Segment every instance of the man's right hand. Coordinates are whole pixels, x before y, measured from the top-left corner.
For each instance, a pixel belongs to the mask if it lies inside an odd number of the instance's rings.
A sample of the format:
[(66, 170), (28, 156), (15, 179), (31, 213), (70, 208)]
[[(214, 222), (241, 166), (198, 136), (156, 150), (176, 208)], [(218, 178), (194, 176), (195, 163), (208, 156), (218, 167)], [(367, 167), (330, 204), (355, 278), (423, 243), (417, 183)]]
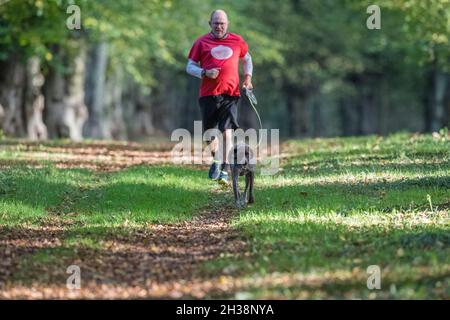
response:
[(205, 74), (208, 78), (215, 79), (218, 77), (220, 70), (220, 68), (212, 68), (214, 69), (209, 69), (205, 71)]

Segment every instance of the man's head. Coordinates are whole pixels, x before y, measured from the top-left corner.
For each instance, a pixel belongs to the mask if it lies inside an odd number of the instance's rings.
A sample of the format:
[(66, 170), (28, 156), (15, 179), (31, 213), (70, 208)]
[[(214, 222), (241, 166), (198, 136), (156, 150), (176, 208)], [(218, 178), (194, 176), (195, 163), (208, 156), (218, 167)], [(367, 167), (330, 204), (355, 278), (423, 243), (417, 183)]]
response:
[(211, 31), (216, 38), (222, 38), (226, 35), (228, 27), (228, 18), (226, 13), (222, 10), (214, 10), (211, 14), (209, 24), (211, 28)]

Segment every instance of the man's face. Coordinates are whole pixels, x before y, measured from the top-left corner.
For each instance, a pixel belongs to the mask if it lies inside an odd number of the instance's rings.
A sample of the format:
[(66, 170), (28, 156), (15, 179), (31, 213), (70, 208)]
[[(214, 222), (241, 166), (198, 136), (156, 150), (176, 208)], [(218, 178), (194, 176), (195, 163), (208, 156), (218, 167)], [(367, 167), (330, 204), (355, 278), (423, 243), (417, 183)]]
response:
[(217, 14), (214, 14), (210, 22), (209, 22), (211, 29), (212, 32), (216, 38), (221, 38), (226, 34), (228, 27), (228, 20), (226, 16), (225, 15), (220, 13), (215, 13)]

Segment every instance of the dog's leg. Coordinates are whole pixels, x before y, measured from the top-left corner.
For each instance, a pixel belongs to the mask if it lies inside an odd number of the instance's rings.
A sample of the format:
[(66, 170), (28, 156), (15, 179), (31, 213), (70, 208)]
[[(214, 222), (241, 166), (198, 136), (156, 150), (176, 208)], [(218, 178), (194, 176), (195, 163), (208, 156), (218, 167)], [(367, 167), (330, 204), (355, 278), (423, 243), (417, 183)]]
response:
[(248, 203), (254, 203), (254, 172), (252, 171), (250, 171), (248, 175), (249, 175), (249, 198)]
[(234, 165), (233, 164), (232, 171), (233, 188), (235, 200), (235, 204), (236, 208), (240, 208), (240, 197), (238, 181), (239, 177), (239, 169)]
[(241, 203), (243, 207), (246, 207), (247, 203), (247, 197), (249, 193), (248, 194), (250, 183), (250, 172), (247, 172), (245, 176), (245, 188), (244, 193), (241, 200)]

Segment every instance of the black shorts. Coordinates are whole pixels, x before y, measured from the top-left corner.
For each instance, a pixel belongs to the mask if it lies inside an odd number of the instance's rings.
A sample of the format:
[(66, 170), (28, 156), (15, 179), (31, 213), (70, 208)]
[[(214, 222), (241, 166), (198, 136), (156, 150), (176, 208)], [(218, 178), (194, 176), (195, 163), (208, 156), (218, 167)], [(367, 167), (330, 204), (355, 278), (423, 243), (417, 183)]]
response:
[(220, 131), (223, 132), (227, 129), (238, 129), (239, 125), (237, 121), (237, 104), (239, 100), (239, 96), (218, 95), (214, 96), (205, 96), (199, 98), (199, 103), (202, 115), (203, 127), (203, 131), (214, 128), (217, 126)]

